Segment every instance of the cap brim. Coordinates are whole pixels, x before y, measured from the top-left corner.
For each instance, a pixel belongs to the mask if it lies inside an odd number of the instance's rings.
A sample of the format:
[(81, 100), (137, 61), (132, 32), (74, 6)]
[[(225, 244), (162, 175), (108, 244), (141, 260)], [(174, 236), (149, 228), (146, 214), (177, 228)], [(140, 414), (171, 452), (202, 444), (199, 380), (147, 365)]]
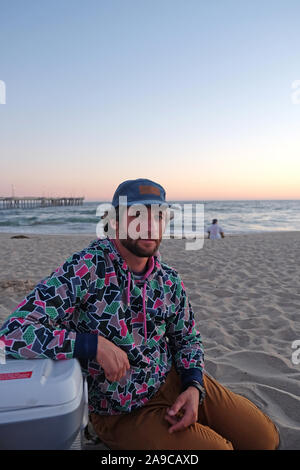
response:
[(151, 205), (153, 204), (158, 205), (169, 206), (169, 204), (163, 201), (155, 199), (146, 199), (142, 200), (130, 201), (125, 204), (120, 203), (119, 205), (125, 206), (142, 205)]
[(123, 204), (121, 203), (118, 205), (122, 206), (126, 206), (128, 207), (136, 205), (146, 205), (144, 206), (151, 205), (160, 205), (167, 208), (172, 208), (175, 210), (180, 210), (178, 206), (177, 208), (176, 205), (163, 201), (161, 201), (154, 199), (153, 200), (145, 199), (146, 200), (131, 201)]

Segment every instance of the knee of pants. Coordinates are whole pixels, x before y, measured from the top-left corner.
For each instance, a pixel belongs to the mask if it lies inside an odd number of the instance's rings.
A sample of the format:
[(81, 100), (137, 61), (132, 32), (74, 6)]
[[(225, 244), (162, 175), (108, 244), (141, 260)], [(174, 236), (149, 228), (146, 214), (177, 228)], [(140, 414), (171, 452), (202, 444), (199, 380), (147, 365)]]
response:
[(195, 422), (195, 424), (182, 431), (173, 432), (172, 435), (166, 431), (161, 437), (161, 444), (164, 442), (166, 449), (189, 450), (234, 450), (232, 443), (228, 440), (208, 427)]
[(238, 449), (243, 450), (275, 450), (278, 448), (280, 440), (279, 433), (278, 429), (270, 418), (264, 414), (263, 418), (260, 422), (255, 433), (252, 432), (247, 441), (247, 435), (245, 435), (245, 438), (237, 446)]
[(204, 448), (199, 450), (234, 450), (234, 448), (231, 442), (227, 440), (224, 439), (223, 441), (217, 441), (209, 443), (209, 445), (202, 447)]
[(260, 445), (262, 450), (276, 450), (279, 446), (280, 440), (280, 436), (279, 431), (276, 425), (267, 417), (268, 422), (265, 427), (264, 432), (260, 439)]

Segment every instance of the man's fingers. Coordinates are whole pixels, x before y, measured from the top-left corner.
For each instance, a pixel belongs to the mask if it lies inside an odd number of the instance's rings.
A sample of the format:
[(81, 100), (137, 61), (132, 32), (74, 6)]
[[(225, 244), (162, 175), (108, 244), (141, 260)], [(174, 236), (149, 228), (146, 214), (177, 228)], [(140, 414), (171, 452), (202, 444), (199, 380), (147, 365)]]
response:
[(130, 366), (128, 361), (126, 361), (120, 369), (119, 375), (118, 376), (118, 380), (119, 380), (127, 374), (127, 370), (130, 369)]
[(181, 421), (170, 427), (168, 431), (170, 434), (174, 432), (177, 432), (185, 429), (189, 426), (185, 425), (182, 421), (184, 420), (181, 420)]
[(167, 415), (166, 414), (165, 419), (169, 424), (173, 426), (178, 423), (178, 419), (174, 418), (175, 417), (171, 417)]
[(168, 429), (169, 433), (170, 433), (182, 430), (186, 428), (187, 427), (185, 417), (182, 417), (180, 420), (176, 419), (173, 422), (169, 421), (172, 426)]
[(186, 429), (186, 428), (192, 424), (194, 424), (196, 420), (194, 415), (192, 412), (186, 411), (184, 415), (183, 416), (179, 414), (179, 415), (172, 416), (171, 417), (170, 412), (172, 410), (168, 409), (165, 418), (171, 425), (171, 426), (168, 431), (170, 433)]
[(177, 414), (173, 416), (170, 415), (170, 411), (173, 411), (170, 409), (168, 409), (166, 414), (165, 417), (166, 421), (168, 421), (168, 423), (172, 425), (169, 429), (169, 432), (173, 432), (174, 429), (176, 432), (178, 425), (180, 430), (181, 427), (182, 425), (182, 422), (184, 422), (184, 416)]
[(127, 368), (125, 366), (120, 372), (118, 375), (117, 381), (118, 379), (118, 381), (125, 376), (127, 372)]
[(130, 368), (129, 360), (126, 353), (112, 342), (103, 337), (99, 335), (98, 338), (98, 343), (96, 360), (103, 369), (105, 374), (106, 379), (110, 381), (118, 381), (125, 376), (127, 372)]
[(185, 402), (179, 397), (175, 402), (172, 407), (167, 410), (169, 411), (167, 411), (170, 416), (175, 416), (180, 410), (184, 404)]
[(169, 433), (170, 433), (183, 430), (193, 423), (193, 422), (188, 416), (184, 415), (181, 419), (172, 425), (169, 429)]
[(112, 382), (121, 380), (121, 378), (125, 376), (127, 372), (130, 368), (129, 361), (128, 364), (126, 363), (122, 366), (119, 367), (121, 368), (116, 369), (113, 371), (105, 372), (106, 379)]

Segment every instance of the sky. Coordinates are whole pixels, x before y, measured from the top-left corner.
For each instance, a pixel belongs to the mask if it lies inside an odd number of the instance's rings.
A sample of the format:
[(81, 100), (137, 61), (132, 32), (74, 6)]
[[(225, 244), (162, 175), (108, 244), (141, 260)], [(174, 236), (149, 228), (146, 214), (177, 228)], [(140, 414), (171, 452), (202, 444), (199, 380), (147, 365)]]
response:
[(119, 182), (140, 177), (152, 179), (165, 186), (168, 200), (286, 199), (300, 199), (300, 46), (300, 0), (209, 0), (51, 0), (0, 0), (0, 84), (6, 84), (0, 90), (0, 188), (0, 196), (84, 196), (86, 200), (110, 200)]

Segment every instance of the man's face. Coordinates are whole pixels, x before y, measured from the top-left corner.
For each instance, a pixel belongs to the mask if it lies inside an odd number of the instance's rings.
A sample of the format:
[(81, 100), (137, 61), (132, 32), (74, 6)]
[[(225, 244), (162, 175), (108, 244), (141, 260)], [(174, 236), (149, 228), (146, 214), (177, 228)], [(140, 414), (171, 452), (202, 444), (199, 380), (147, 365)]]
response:
[(142, 207), (133, 207), (127, 208), (127, 212), (120, 217), (120, 221), (117, 225), (117, 229), (119, 234), (119, 239), (123, 246), (129, 250), (130, 252), (139, 257), (149, 257), (153, 255), (158, 248), (161, 242), (166, 223), (166, 211), (160, 211), (155, 206), (149, 207), (144, 206)]

